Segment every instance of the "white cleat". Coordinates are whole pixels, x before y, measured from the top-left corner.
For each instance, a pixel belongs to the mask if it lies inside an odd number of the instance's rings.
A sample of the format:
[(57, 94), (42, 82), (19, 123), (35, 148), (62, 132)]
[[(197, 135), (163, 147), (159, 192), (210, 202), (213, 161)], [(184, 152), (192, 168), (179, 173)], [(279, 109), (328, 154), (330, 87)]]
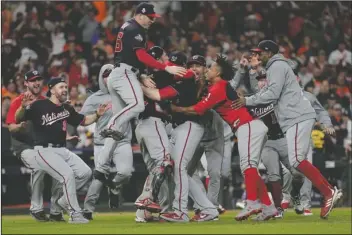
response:
[(84, 218), (83, 214), (79, 212), (72, 212), (71, 211), (69, 220), (68, 222), (72, 224), (84, 224), (89, 223), (89, 220), (85, 218)]

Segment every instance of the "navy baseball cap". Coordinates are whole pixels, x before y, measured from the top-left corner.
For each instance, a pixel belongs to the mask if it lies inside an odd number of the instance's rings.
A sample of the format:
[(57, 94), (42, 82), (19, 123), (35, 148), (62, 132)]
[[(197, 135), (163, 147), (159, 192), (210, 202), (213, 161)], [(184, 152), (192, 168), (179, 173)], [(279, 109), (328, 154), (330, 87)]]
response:
[(195, 55), (193, 56), (192, 56), (190, 60), (187, 63), (187, 67), (188, 67), (194, 64), (198, 64), (205, 67), (206, 65), (206, 61), (204, 57), (200, 55)]
[(161, 17), (160, 15), (155, 13), (154, 9), (154, 5), (153, 5), (149, 3), (143, 2), (139, 4), (136, 9), (136, 13), (134, 14), (142, 14), (148, 16), (148, 17), (157, 18)]
[(48, 96), (46, 97), (51, 97), (51, 93), (50, 91), (53, 87), (59, 83), (63, 83), (62, 82), (66, 83), (66, 80), (65, 79), (60, 77), (55, 77), (57, 78), (51, 78), (48, 83), (47, 86), (48, 84), (48, 89), (49, 89), (46, 95)]
[(279, 51), (279, 46), (274, 41), (270, 40), (264, 40), (259, 43), (257, 48), (251, 49), (252, 52), (257, 52), (259, 53), (265, 51), (272, 52), (273, 54), (277, 54)]
[(43, 78), (37, 70), (31, 70), (33, 71), (29, 71), (25, 74), (24, 79), (26, 81), (34, 81), (38, 79), (43, 79)]
[(161, 58), (164, 52), (164, 51), (161, 47), (157, 46), (154, 46), (148, 50), (147, 53), (151, 55), (153, 58), (157, 60)]
[(176, 65), (183, 66), (185, 66), (187, 62), (187, 57), (183, 52), (175, 51), (176, 52), (172, 52), (169, 56), (169, 61)]

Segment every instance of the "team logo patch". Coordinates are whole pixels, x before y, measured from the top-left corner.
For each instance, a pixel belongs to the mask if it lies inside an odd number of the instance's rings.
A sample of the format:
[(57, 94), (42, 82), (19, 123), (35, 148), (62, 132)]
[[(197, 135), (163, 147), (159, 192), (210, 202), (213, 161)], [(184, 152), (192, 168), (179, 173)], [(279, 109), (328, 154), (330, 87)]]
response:
[(33, 75), (38, 75), (39, 74), (38, 71), (34, 70), (36, 71), (33, 71)]
[(177, 57), (176, 56), (172, 56), (171, 58), (171, 62), (172, 60), (173, 62), (177, 60)]
[(146, 11), (145, 7), (144, 9), (143, 7), (142, 12), (145, 13)]
[(192, 59), (197, 60), (198, 59), (198, 55), (196, 55), (192, 57), (194, 58)]
[(135, 35), (135, 39), (141, 42), (143, 41), (143, 39), (141, 35), (139, 33), (136, 37)]

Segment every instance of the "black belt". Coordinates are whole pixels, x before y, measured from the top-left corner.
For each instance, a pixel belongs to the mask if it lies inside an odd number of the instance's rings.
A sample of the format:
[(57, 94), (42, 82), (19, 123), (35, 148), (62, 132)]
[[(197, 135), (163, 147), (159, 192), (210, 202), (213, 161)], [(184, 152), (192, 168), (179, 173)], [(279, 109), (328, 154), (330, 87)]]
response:
[(57, 144), (49, 143), (45, 143), (43, 144), (36, 144), (35, 146), (50, 147), (57, 148), (66, 147), (66, 144)]
[(283, 133), (279, 133), (281, 134), (271, 135), (266, 135), (268, 136), (268, 140), (277, 140), (285, 137)]
[[(135, 68), (136, 67), (131, 66), (131, 71), (134, 73), (139, 73), (139, 69)], [(115, 67), (120, 67), (120, 63), (116, 63), (118, 64), (115, 64)]]

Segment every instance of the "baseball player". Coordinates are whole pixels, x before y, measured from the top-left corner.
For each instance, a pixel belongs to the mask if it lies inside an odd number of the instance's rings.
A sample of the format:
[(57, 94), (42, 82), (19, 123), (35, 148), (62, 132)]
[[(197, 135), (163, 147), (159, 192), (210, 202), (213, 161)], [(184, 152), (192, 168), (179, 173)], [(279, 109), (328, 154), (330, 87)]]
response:
[(91, 178), (92, 173), (91, 170), (84, 161), (65, 147), (66, 143), (67, 123), (75, 126), (80, 125), (89, 125), (95, 122), (106, 110), (106, 105), (101, 105), (94, 114), (85, 116), (77, 113), (72, 106), (66, 103), (68, 91), (66, 81), (62, 78), (52, 78), (48, 84), (49, 90), (47, 94), (50, 99), (37, 100), (33, 102), (33, 98), (27, 94), (23, 97), (21, 106), (16, 113), (16, 124), (25, 121), (30, 121), (33, 123), (34, 145), (35, 150), (31, 156), (23, 156), (23, 161), (31, 168), (37, 170), (42, 170), (60, 182), (63, 186), (63, 195), (57, 202), (59, 206), (69, 212), (70, 218), (68, 223), (87, 223), (90, 221), (83, 217), (82, 212), (77, 199), (76, 190), (82, 189)]
[[(9, 126), (9, 130), (12, 136), (12, 147), (14, 150), (16, 156), (26, 158), (27, 155), (31, 155), (33, 151), (33, 138), (31, 134), (32, 130), (32, 124), (23, 122), (16, 125), (15, 115), (16, 111), (20, 108), (24, 95), (29, 94), (33, 96), (33, 99), (45, 99), (45, 97), (41, 95), (43, 84), (43, 78), (36, 69), (34, 71), (30, 71), (25, 74), (25, 86), (27, 87), (27, 91), (12, 101), (7, 117), (6, 122)], [(40, 170), (33, 170), (31, 173), (31, 200), (30, 213), (36, 220), (41, 222), (54, 221), (64, 221), (59, 207), (54, 202), (60, 197), (60, 185), (58, 181), (53, 178), (51, 191), (52, 193), (49, 219), (45, 214), (43, 206), (43, 200), (44, 180), (45, 172)]]
[(310, 162), (306, 160), (310, 142), (310, 135), (315, 122), (316, 114), (308, 99), (304, 97), (303, 93), (297, 81), (294, 72), (283, 56), (279, 54), (279, 47), (275, 42), (268, 40), (264, 40), (257, 45), (260, 50), (260, 61), (266, 66), (268, 85), (258, 93), (249, 97), (240, 97), (235, 103), (235, 108), (239, 108), (245, 106), (253, 106), (261, 104), (266, 104), (274, 102), (277, 103), (274, 109), (279, 123), (282, 130), (286, 135), (288, 149), (289, 159), (291, 166), (302, 172), (323, 195), (325, 199), (324, 204), (321, 210), (321, 218), (327, 218), (332, 209), (342, 195), (342, 194), (336, 187), (332, 187), (328, 182), (321, 174), (317, 168), (313, 166)]
[[(187, 72), (184, 68), (173, 66), (168, 66), (155, 60), (146, 50), (146, 31), (159, 15), (155, 13), (154, 6), (148, 3), (140, 3), (137, 7), (134, 17), (123, 24), (119, 30), (117, 36), (115, 50), (115, 66), (107, 80), (107, 85), (112, 101), (112, 107), (113, 115), (108, 124), (106, 129), (100, 133), (104, 139), (104, 146), (100, 153), (95, 171), (99, 172), (95, 174), (109, 174), (112, 154), (115, 148), (119, 148), (118, 143), (122, 141), (127, 142), (132, 133), (130, 126), (130, 121), (138, 116), (138, 114), (144, 111), (144, 106), (143, 93), (137, 78), (138, 74), (143, 70), (145, 66), (155, 69), (163, 70), (172, 74), (182, 75)], [(118, 171), (113, 181), (115, 190), (110, 191), (118, 195), (122, 183), (127, 182), (131, 175), (129, 168), (120, 172)], [(122, 162), (130, 162), (132, 149), (131, 146), (127, 149), (127, 145), (123, 145), (122, 149), (115, 150), (119, 152), (126, 157)]]
[[(138, 209), (136, 213), (135, 222), (146, 222), (151, 219), (145, 216), (150, 212), (165, 212), (168, 208), (168, 186), (167, 180), (171, 177), (171, 175), (173, 164), (170, 154), (170, 146), (169, 142), (170, 131), (167, 127), (170, 121), (170, 117), (158, 102), (145, 97), (145, 109), (139, 116), (139, 120), (135, 131), (137, 140), (140, 145), (143, 158), (148, 170), (149, 174), (145, 182), (142, 193), (137, 199), (135, 204)], [(155, 70), (150, 74), (157, 89), (161, 89), (172, 83), (173, 78), (167, 73), (165, 71)], [(168, 57), (163, 49), (157, 46), (155, 46), (148, 50), (148, 54), (149, 54), (162, 63), (168, 62)], [(159, 196), (159, 192), (164, 195)], [(163, 186), (162, 193), (160, 191)]]
[[(269, 130), (267, 134), (268, 138), (267, 142), (265, 144), (261, 154), (263, 163), (266, 168), (268, 179), (268, 187), (271, 192), (274, 203), (278, 211), (276, 218), (282, 218), (283, 214), (283, 210), (281, 207), (281, 201), (282, 191), (280, 169), (280, 162), (289, 169), (294, 177), (293, 184), (295, 190), (300, 190), (303, 183), (303, 175), (293, 168), (290, 167), (288, 157), (286, 140), (282, 131), (277, 121), (274, 111), (274, 104), (265, 104), (252, 107), (248, 107), (253, 116), (261, 118)], [(234, 78), (230, 83), (235, 91), (238, 87), (240, 82), (245, 76), (245, 70), (249, 68), (249, 78), (250, 90), (256, 93), (266, 85), (266, 73), (264, 69), (258, 69), (259, 62), (258, 60), (259, 54), (257, 49), (251, 49), (252, 55), (248, 58), (243, 56), (240, 62), (240, 67)], [(298, 208), (299, 198), (293, 198), (294, 203)], [(250, 60), (250, 64), (248, 64), (248, 60)]]
[[(244, 175), (247, 197), (247, 206), (234, 218), (239, 221), (246, 219), (250, 216), (262, 212), (255, 220), (267, 220), (275, 216), (277, 212), (268, 195), (266, 187), (258, 172), (258, 166), (260, 159), (261, 150), (266, 140), (266, 134), (268, 129), (261, 120), (254, 119), (247, 110), (246, 108), (242, 108), (235, 110), (231, 108), (231, 102), (237, 98), (236, 93), (227, 81), (232, 79), (234, 74), (232, 66), (226, 60), (223, 56), (219, 55), (216, 61), (207, 72), (207, 79), (210, 83), (208, 95), (199, 102), (193, 106), (187, 107), (177, 107), (173, 106), (172, 111), (184, 113), (191, 115), (203, 114), (207, 110), (214, 108), (220, 115), (233, 129), (239, 141), (239, 149), (241, 170)], [(256, 201), (259, 197), (260, 202)]]
[[(309, 100), (317, 115), (316, 119), (322, 127), (325, 134), (334, 135), (335, 131), (332, 125), (331, 120), (329, 114), (320, 103), (314, 95), (309, 92), (303, 91), (305, 98)], [(307, 216), (312, 215), (311, 209), (311, 196), (312, 184), (310, 180), (306, 177), (304, 181), (303, 185), (300, 191), (292, 192), (301, 195), (294, 195), (294, 197), (300, 198), (300, 205), (302, 205), (302, 208), (300, 208), (300, 213)], [(285, 166), (283, 169), (283, 179), (284, 183), (283, 192), (287, 194), (291, 193), (292, 176)], [(310, 144), (309, 149), (307, 156), (308, 161), (312, 163), (313, 159), (312, 154), (313, 153), (312, 144)]]
[[(99, 78), (99, 86), (100, 90), (89, 96), (85, 102), (80, 112), (81, 114), (85, 115), (94, 114), (100, 104), (108, 104), (108, 110), (97, 120), (95, 128), (94, 143), (94, 160), (95, 166), (97, 165), (99, 154), (103, 146), (104, 142), (103, 138), (99, 134), (106, 126), (112, 116), (111, 105), (111, 97), (106, 86), (106, 82), (109, 75), (114, 67), (112, 64), (105, 64), (100, 70), (98, 80)], [(93, 172), (93, 180), (89, 188), (85, 199), (84, 206), (84, 210), (83, 214), (86, 219), (92, 220), (92, 214), (95, 210), (95, 206), (99, 198), (101, 190), (103, 189), (104, 185), (107, 186), (113, 177), (113, 173), (116, 172), (116, 167), (112, 166), (110, 171), (110, 175), (106, 175), (100, 174), (96, 171)], [(119, 158), (119, 154), (115, 151), (113, 154), (113, 162), (118, 162)], [(111, 207), (112, 200), (110, 200), (109, 206)], [(109, 193), (109, 197), (113, 194)], [(121, 166), (122, 164), (117, 165)]]
[[(209, 112), (209, 121), (205, 126), (205, 132), (198, 148), (192, 161), (196, 164), (200, 163), (200, 160), (204, 153), (205, 153), (207, 164), (206, 168), (209, 176), (209, 182), (207, 195), (209, 199), (218, 209), (219, 213), (224, 213), (225, 209), (221, 205), (219, 196), (222, 191), (221, 185), (224, 179), (228, 179), (231, 174), (231, 141), (232, 131), (228, 124), (214, 111)], [(187, 63), (188, 68), (192, 69), (201, 82), (206, 83), (205, 77), (206, 67), (206, 61), (204, 57), (199, 55), (194, 55)], [(193, 174), (196, 172), (188, 172), (195, 180), (205, 192), (203, 184), (199, 178), (199, 174)], [(192, 166), (189, 169), (195, 170), (197, 168)], [(205, 90), (204, 95), (208, 95)], [(225, 145), (226, 147), (226, 156), (225, 153)], [(225, 143), (225, 137), (226, 139), (226, 145)], [(224, 134), (225, 129), (226, 133)]]
[[(194, 117), (178, 113), (172, 114), (172, 123), (174, 128), (171, 135), (171, 157), (174, 162), (174, 198), (172, 207), (174, 211), (161, 214), (159, 218), (172, 222), (189, 222), (188, 211), (187, 207), (188, 203), (188, 195), (192, 198), (195, 203), (197, 208), (200, 208), (201, 212), (193, 217), (192, 221), (202, 222), (217, 219), (219, 214), (215, 206), (209, 200), (206, 195), (195, 181), (187, 172), (190, 163), (194, 155), (196, 149), (204, 133), (204, 128), (200, 117)], [(159, 101), (165, 99), (170, 99), (173, 103), (184, 106), (195, 104), (198, 98), (198, 87), (193, 72), (189, 70), (183, 77), (183, 79), (175, 78), (174, 84), (160, 89), (150, 89), (143, 87), (143, 91), (148, 98)], [(169, 64), (186, 66), (187, 59), (184, 53), (178, 52), (174, 52), (170, 54), (170, 60)], [(188, 76), (190, 74), (193, 76)]]

